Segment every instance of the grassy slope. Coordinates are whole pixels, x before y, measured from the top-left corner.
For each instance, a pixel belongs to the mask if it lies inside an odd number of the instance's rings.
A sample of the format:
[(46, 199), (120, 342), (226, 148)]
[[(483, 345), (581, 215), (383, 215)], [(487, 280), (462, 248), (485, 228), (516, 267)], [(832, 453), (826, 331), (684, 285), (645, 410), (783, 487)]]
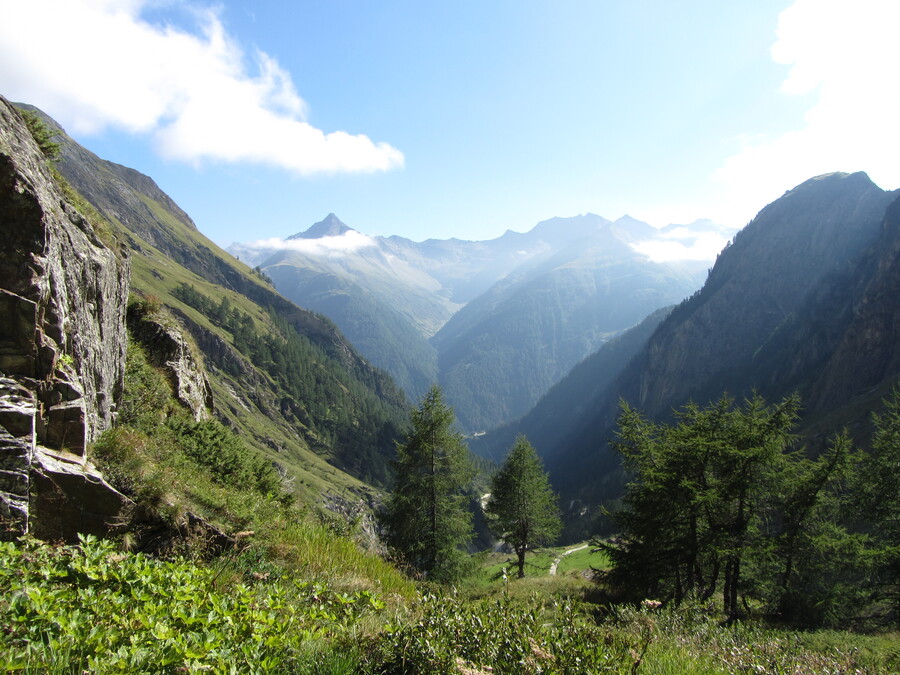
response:
[[(323, 353), (325, 377), (333, 377), (336, 369), (346, 373), (346, 381), (362, 381), (368, 402), (353, 401), (362, 408), (380, 404), (392, 420), (405, 420), (407, 401), (389, 379), (366, 363), (328, 320), (300, 308), (281, 297), (256, 273), (201, 234), (187, 215), (147, 177), (131, 169), (101, 159), (69, 138), (50, 118), (42, 116), (47, 125), (60, 131), (54, 139), (61, 141), (62, 157), (57, 169), (72, 186), (68, 192), (83, 210), (90, 210), (105, 220), (106, 237), (114, 247), (120, 244), (129, 250), (132, 267), (132, 291), (157, 297), (166, 306), (214, 339), (233, 348), (232, 334), (174, 296), (173, 290), (184, 283), (217, 302), (226, 297), (233, 308), (251, 317), (261, 333), (277, 334), (266, 308), (272, 308)], [(369, 492), (367, 484), (328, 462), (336, 462), (340, 452), (312, 429), (280, 410), (279, 400), (285, 393), (269, 375), (254, 367), (243, 357), (243, 366), (251, 375), (235, 379), (207, 358), (207, 369), (218, 415), (227, 419), (247, 443), (285, 468), (293, 480), (293, 490), (306, 501), (319, 500), (323, 493)], [(361, 409), (353, 413), (358, 417), (368, 413)]]
[[(256, 408), (246, 395), (246, 383), (239, 382), (220, 369), (208, 368), (209, 375), (217, 411), (229, 419), (240, 432), (241, 437), (260, 452), (283, 465), (294, 478), (294, 487), (300, 497), (311, 500), (328, 490), (350, 488), (356, 490), (364, 488), (364, 483), (328, 464), (325, 458), (313, 451), (298, 430), (278, 415), (268, 416)], [(258, 326), (268, 326), (270, 322), (267, 312), (243, 295), (209, 282), (186, 269), (134, 235), (128, 234), (138, 242), (139, 249), (132, 253), (132, 288), (140, 293), (154, 295), (166, 305), (219, 337), (228, 344), (232, 344), (231, 335), (193, 308), (177, 299), (171, 292), (181, 283), (191, 284), (200, 292), (215, 298), (227, 297), (233, 306), (252, 317)], [(282, 453), (272, 450), (272, 443), (282, 448)], [(260, 378), (269, 379), (260, 373)]]
[[(541, 548), (526, 556), (526, 581), (530, 579), (546, 579), (554, 561), (559, 559), (556, 576), (572, 578), (581, 577), (583, 572), (592, 569), (605, 569), (610, 564), (604, 552), (593, 552), (591, 546), (568, 555), (564, 553), (587, 543), (583, 543), (556, 547)], [(480, 588), (496, 587), (503, 584), (502, 572), (505, 567), (508, 579), (513, 580), (517, 573), (516, 555), (509, 553), (493, 552), (485, 555), (480, 562), (479, 569), (473, 580), (473, 584)], [(568, 582), (560, 580), (559, 585), (564, 585)]]

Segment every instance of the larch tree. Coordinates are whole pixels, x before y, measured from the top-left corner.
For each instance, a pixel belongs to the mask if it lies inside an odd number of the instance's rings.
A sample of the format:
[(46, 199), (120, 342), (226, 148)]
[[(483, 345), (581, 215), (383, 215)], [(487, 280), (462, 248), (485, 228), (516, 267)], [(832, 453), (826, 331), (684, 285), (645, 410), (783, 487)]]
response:
[(870, 583), (873, 601), (886, 603), (885, 616), (893, 619), (894, 624), (900, 628), (900, 387), (884, 400), (885, 410), (873, 416), (875, 431), (871, 450), (866, 458), (860, 478), (859, 497), (862, 517), (872, 523), (872, 529), (869, 556), (872, 562), (872, 571)]
[(516, 552), (519, 578), (525, 577), (525, 553), (540, 545), (552, 542), (559, 535), (561, 524), (557, 496), (553, 493), (548, 477), (534, 448), (524, 436), (519, 436), (491, 483), (491, 495), (485, 510), (492, 519), (491, 529)]
[(799, 399), (791, 396), (775, 406), (769, 406), (756, 395), (737, 408), (728, 396), (704, 409), (692, 403), (676, 413), (676, 425), (658, 424), (647, 420), (624, 402), (618, 421), (619, 440), (614, 443), (632, 477), (623, 500), (624, 508), (615, 515), (621, 530), (621, 543), (609, 550), (614, 563), (611, 580), (626, 592), (680, 602), (690, 596), (707, 599), (721, 588), (724, 614), (732, 621), (738, 614), (738, 593), (744, 582), (744, 564), (751, 553), (768, 500), (787, 473), (785, 469), (794, 456), (790, 451), (792, 431), (798, 417)]
[(451, 584), (464, 574), (466, 556), (463, 550), (473, 536), (472, 516), (467, 507), (468, 497), (465, 493), (475, 475), (462, 436), (452, 429), (455, 419), (452, 408), (445, 404), (440, 388), (434, 385), (411, 415), (412, 428), (406, 439), (397, 449), (397, 457), (394, 463), (395, 485), (386, 503), (384, 518), (387, 542), (402, 558), (408, 566), (428, 579)]

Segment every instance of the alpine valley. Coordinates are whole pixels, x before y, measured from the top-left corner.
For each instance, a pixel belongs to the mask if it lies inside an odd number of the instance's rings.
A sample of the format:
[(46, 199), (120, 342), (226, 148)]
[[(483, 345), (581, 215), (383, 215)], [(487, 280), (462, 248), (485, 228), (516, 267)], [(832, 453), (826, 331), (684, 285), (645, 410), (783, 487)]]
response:
[[(897, 672), (900, 596), (897, 462), (900, 430), (900, 192), (883, 191), (864, 172), (818, 175), (788, 190), (737, 233), (707, 220), (656, 228), (627, 216), (611, 221), (593, 214), (553, 219), (482, 242), (363, 235), (332, 214), (296, 235), (217, 247), (149, 176), (94, 155), (39, 109), (0, 98), (0, 627), (0, 668), (25, 672), (530, 673)], [(718, 256), (700, 244), (721, 240)], [(513, 551), (520, 579), (510, 580)]]
[(659, 308), (676, 303), (701, 287), (711, 260), (654, 261), (641, 251), (659, 241), (690, 245), (706, 234), (725, 240), (734, 232), (705, 221), (657, 230), (627, 216), (613, 222), (592, 214), (543, 221), (526, 233), (509, 232), (489, 241), (429, 240), (419, 243), (400, 237), (369, 237), (351, 229), (333, 215), (290, 238), (230, 246), (230, 251), (272, 279), (276, 288), (293, 302), (328, 316), (373, 364), (387, 371), (414, 401), (419, 399), (431, 383), (439, 382), (454, 409), (461, 429), (473, 435), (523, 416), (567, 371), (610, 339)]

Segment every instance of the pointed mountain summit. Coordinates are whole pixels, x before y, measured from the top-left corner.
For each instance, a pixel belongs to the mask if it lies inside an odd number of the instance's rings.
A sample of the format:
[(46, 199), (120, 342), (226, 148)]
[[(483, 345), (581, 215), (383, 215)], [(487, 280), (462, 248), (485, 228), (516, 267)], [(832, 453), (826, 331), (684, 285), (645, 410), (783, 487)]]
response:
[(340, 236), (353, 229), (345, 224), (333, 213), (329, 213), (325, 219), (314, 224), (305, 231), (288, 237), (289, 240), (300, 239), (315, 239), (327, 237)]

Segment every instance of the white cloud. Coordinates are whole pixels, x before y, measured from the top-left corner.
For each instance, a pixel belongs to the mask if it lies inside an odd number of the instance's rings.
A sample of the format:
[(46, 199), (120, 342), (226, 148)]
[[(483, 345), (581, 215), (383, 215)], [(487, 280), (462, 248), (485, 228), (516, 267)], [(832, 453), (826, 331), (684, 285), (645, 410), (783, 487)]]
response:
[(900, 51), (895, 32), (900, 23), (900, 3), (895, 0), (798, 0), (779, 16), (777, 39), (771, 50), (773, 60), (791, 67), (780, 89), (787, 96), (814, 94), (815, 102), (806, 113), (803, 126), (779, 135), (743, 138), (741, 150), (726, 160), (713, 177), (723, 189), (717, 209), (709, 214), (718, 220), (743, 224), (768, 202), (812, 176), (835, 171), (866, 171), (882, 188), (891, 189), (900, 185), (900, 136), (897, 132), (897, 121), (900, 117), (900, 99), (894, 85), (900, 66)]
[(686, 226), (676, 226), (659, 233), (659, 237), (663, 239), (693, 239), (697, 237), (697, 234), (691, 230)]
[(324, 237), (313, 239), (285, 239), (274, 238), (259, 240), (243, 245), (243, 247), (268, 251), (294, 251), (315, 256), (338, 257), (355, 252), (368, 247), (376, 246), (376, 240), (369, 236), (354, 230), (349, 230), (341, 235)]
[(146, 22), (140, 13), (152, 0), (29, 0), (25, 2), (4, 2), (0, 31), (0, 90), (6, 97), (35, 104), (53, 116), (72, 132), (90, 134), (111, 127), (152, 135), (164, 157), (195, 163), (205, 161), (252, 162), (285, 168), (299, 174), (380, 171), (403, 166), (403, 154), (389, 145), (341, 131), (326, 133), (305, 122), (306, 102), (298, 95), (290, 75), (269, 55), (258, 50), (249, 60), (212, 10), (196, 10), (198, 34)]
[(687, 260), (704, 261), (713, 261), (730, 239), (720, 234), (711, 232), (695, 233), (684, 227), (660, 234), (658, 238), (632, 244), (632, 248), (655, 262), (666, 262)]

